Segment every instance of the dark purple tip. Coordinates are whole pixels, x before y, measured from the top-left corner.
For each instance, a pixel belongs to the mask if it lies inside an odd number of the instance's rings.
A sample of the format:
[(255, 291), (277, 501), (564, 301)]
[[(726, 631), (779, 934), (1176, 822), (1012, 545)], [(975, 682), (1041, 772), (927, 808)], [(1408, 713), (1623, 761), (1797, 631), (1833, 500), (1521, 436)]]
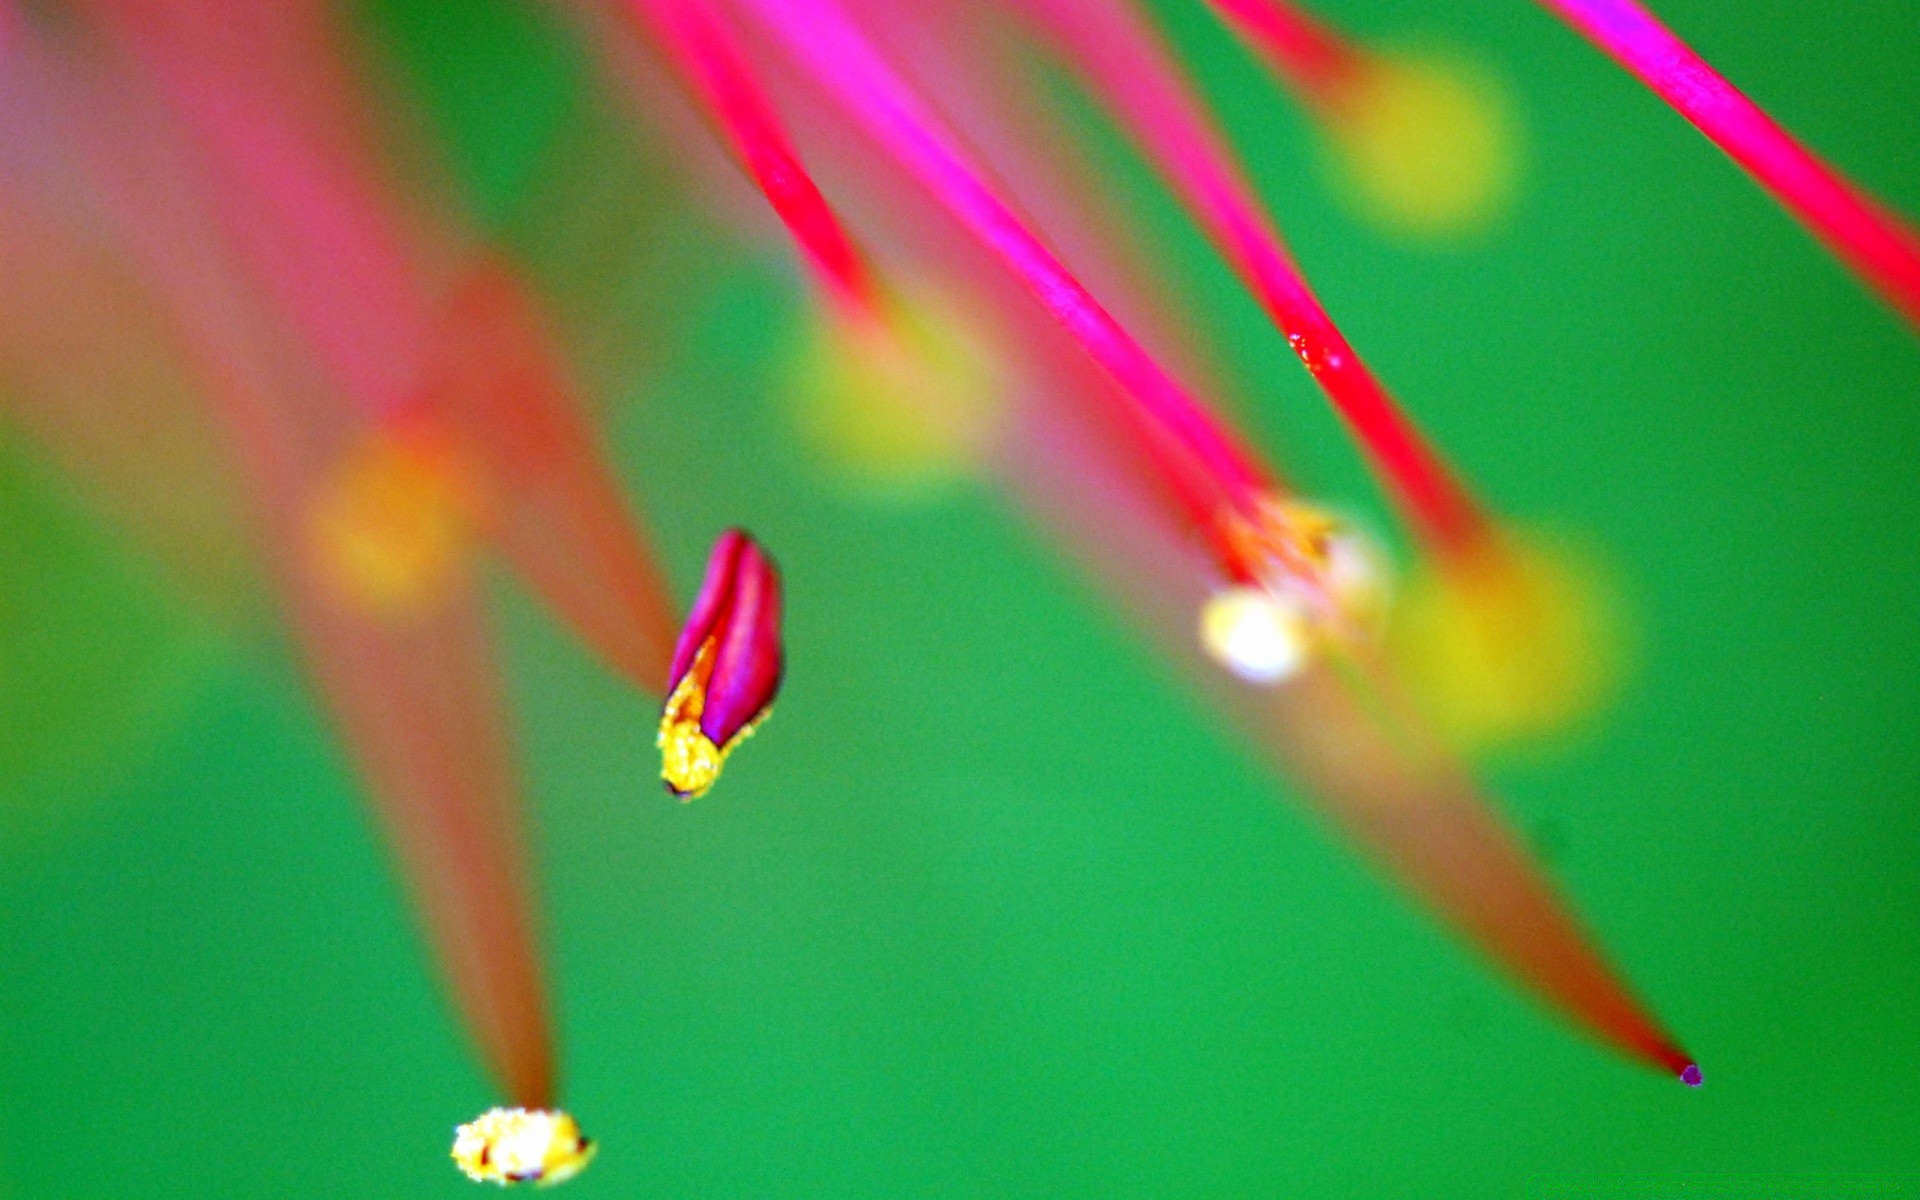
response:
[(718, 748), (728, 746), (742, 729), (758, 720), (771, 704), (780, 685), (784, 668), (781, 621), (781, 590), (777, 569), (759, 545), (742, 533), (742, 544), (734, 565), (725, 616), (715, 631), (717, 642), (700, 723), (701, 730)]
[(1679, 1077), (1681, 1082), (1691, 1088), (1697, 1088), (1703, 1085), (1703, 1074), (1697, 1063), (1689, 1063), (1680, 1073)]

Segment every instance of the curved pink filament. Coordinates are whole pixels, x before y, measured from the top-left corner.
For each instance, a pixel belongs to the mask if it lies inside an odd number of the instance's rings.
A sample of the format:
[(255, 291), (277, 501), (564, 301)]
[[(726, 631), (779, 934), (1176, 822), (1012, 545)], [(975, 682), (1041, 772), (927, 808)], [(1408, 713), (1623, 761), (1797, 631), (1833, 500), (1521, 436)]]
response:
[(1226, 503), (1249, 508), (1272, 487), (1270, 478), (1193, 397), (1102, 307), (943, 132), (919, 100), (833, 0), (744, 0), (766, 27), (872, 136), (883, 145), (1033, 296), (1116, 382), (1144, 416), (1202, 462)]
[(651, 29), (809, 261), (837, 297), (870, 312), (879, 301), (877, 285), (863, 256), (799, 158), (778, 116), (719, 15), (701, 0), (625, 0), (626, 7), (645, 28)]
[(1229, 260), (1336, 407), (1420, 533), (1440, 551), (1464, 550), (1483, 543), (1489, 522), (1467, 490), (1344, 337), (1288, 253), (1277, 228), (1188, 83), (1136, 12), (1113, 0), (1023, 0), (1059, 43), (1068, 62), (1086, 75), (1102, 98), (1119, 112), (1152, 161), (1198, 215), (1218, 249)]
[(1920, 233), (1821, 160), (1715, 70), (1635, 0), (1540, 0), (1658, 94), (1750, 173), (1768, 191), (1915, 326), (1920, 326)]
[(1312, 15), (1288, 0), (1206, 0), (1212, 11), (1268, 62), (1277, 75), (1310, 101), (1327, 101), (1343, 80), (1350, 76), (1363, 57), (1361, 52)]

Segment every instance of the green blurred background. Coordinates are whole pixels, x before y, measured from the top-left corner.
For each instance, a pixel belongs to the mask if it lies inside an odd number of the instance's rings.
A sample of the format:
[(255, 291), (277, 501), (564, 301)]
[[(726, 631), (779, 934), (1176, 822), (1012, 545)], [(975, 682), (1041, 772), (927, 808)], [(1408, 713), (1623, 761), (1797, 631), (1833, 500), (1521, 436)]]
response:
[[(790, 591), (790, 677), (778, 714), (710, 799), (682, 808), (657, 789), (649, 703), (625, 690), (510, 586), (498, 606), (543, 871), (568, 1101), (604, 1149), (570, 1197), (1920, 1196), (1920, 344), (1686, 124), (1537, 9), (1518, 0), (1324, 0), (1325, 13), (1363, 35), (1427, 34), (1474, 48), (1513, 83), (1530, 132), (1527, 190), (1504, 228), (1461, 248), (1405, 247), (1356, 224), (1319, 184), (1310, 129), (1193, 0), (1159, 3), (1336, 316), (1468, 473), (1508, 511), (1592, 536), (1619, 564), (1637, 602), (1637, 673), (1608, 718), (1566, 754), (1506, 764), (1490, 780), (1616, 957), (1707, 1069), (1694, 1093), (1584, 1043), (1490, 975), (1296, 807), (1021, 519), (984, 492), (878, 509), (835, 487), (793, 443), (773, 389), (801, 295), (777, 246), (744, 249), (683, 216), (652, 244), (684, 281), (644, 377), (613, 399), (606, 431), (686, 588), (722, 525), (748, 524), (781, 556)], [(119, 681), (98, 729), (44, 754), (53, 700), (5, 696), (0, 869), (0, 1197), (473, 1196), (445, 1158), (452, 1127), (494, 1100), (437, 993), (386, 855), (294, 668), (275, 639), (225, 637), (180, 612), (9, 433), (0, 453), (0, 651)], [(1669, 22), (1794, 130), (1907, 213), (1920, 213), (1920, 6), (1909, 0), (1661, 0)], [(578, 48), (512, 0), (376, 0), (366, 12), (448, 134), (463, 185), (502, 240), (538, 243), (566, 211), (522, 203), (579, 110)], [(1266, 321), (1137, 169), (1112, 156), (1180, 294), (1199, 308), (1252, 427), (1320, 495), (1373, 506), (1358, 460)]]

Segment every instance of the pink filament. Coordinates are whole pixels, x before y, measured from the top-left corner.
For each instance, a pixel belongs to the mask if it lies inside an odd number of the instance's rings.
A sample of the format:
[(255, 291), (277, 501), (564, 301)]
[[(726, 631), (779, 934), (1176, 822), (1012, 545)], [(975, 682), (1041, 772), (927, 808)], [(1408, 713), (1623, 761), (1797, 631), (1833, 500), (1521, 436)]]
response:
[(1288, 0), (1206, 0), (1218, 16), (1268, 61), (1274, 72), (1309, 100), (1328, 101), (1342, 81), (1350, 77), (1361, 61), (1363, 55), (1316, 18)]
[(1385, 709), (1404, 707), (1390, 701), (1395, 684), (1381, 673), (1364, 679), (1318, 667), (1283, 688), (1242, 687), (1200, 656), (1191, 633), (1191, 615), (1210, 585), (1206, 570), (1114, 460), (1063, 412), (1036, 406), (1021, 437), (1009, 440), (1018, 458), (1008, 480), (1098, 575), (1275, 767), (1304, 782), (1303, 794), (1325, 819), (1438, 920), (1567, 1020), (1621, 1053), (1671, 1073), (1681, 1073), (1692, 1060), (1607, 960), (1578, 918), (1484, 795), (1436, 750), (1415, 748), (1433, 740)]
[(504, 262), (484, 260), (468, 271), (449, 301), (423, 393), (426, 404), (462, 435), (486, 477), (489, 493), (484, 503), (491, 539), (516, 572), (576, 634), (640, 690), (663, 694), (678, 621), (663, 572), (611, 473), (557, 348), (547, 334), (528, 290)]
[(1227, 145), (1151, 31), (1119, 0), (1024, 0), (1060, 41), (1067, 57), (1123, 116), (1154, 162), (1198, 214), (1218, 248), (1228, 258), (1359, 439), (1414, 524), (1431, 545), (1443, 551), (1464, 550), (1483, 543), (1488, 523), (1474, 500), (1341, 333), (1300, 272)]
[(1249, 509), (1273, 487), (1271, 480), (1182, 386), (1097, 302), (938, 127), (919, 100), (833, 0), (744, 0), (762, 22), (876, 140), (882, 144), (1005, 267), (1120, 386), (1150, 421), (1201, 461), (1226, 503)]
[(653, 32), (718, 125), (747, 170), (810, 261), (838, 298), (870, 312), (879, 301), (876, 282), (853, 240), (798, 157), (778, 117), (719, 15), (701, 0), (625, 0), (634, 17)]
[(1813, 154), (1634, 0), (1540, 0), (1650, 87), (1742, 166), (1914, 325), (1920, 326), (1920, 234)]
[(399, 626), (370, 620), (319, 595), (310, 574), (293, 571), (281, 582), (311, 666), (404, 863), (407, 878), (460, 1012), (506, 1095), (516, 1106), (550, 1107), (555, 1099), (553, 1041), (510, 745), (477, 587), (472, 582), (450, 591), (431, 613)]
[(183, 7), (107, 2), (97, 8), (158, 83), (167, 100), (194, 131), (223, 185), (214, 190), (250, 267), (272, 287), (356, 405), (369, 415), (390, 416), (407, 406), (429, 321), (423, 299), (408, 279), (401, 239), (377, 205), (357, 187), (353, 167), (277, 117), (270, 93), (236, 56), (206, 45), (188, 28), (193, 18)]
[(1389, 748), (1393, 731), (1376, 726), (1367, 711), (1367, 694), (1323, 671), (1297, 687), (1261, 690), (1253, 704), (1256, 737), (1276, 762), (1307, 781), (1308, 793), (1335, 825), (1474, 946), (1569, 1019), (1625, 1054), (1672, 1073), (1678, 1074), (1691, 1060), (1608, 962), (1548, 879), (1488, 801), (1447, 764), (1410, 761)]
[(470, 582), (452, 591), (432, 614), (398, 629), (332, 601), (323, 582), (294, 549), (305, 544), (307, 506), (320, 481), (328, 436), (355, 421), (324, 388), (313, 388), (248, 321), (253, 299), (239, 283), (149, 112), (123, 105), (124, 112), (103, 106), (80, 148), (113, 154), (122, 171), (95, 173), (126, 239), (126, 249), (165, 301), (243, 469), (278, 588), (307, 658), (396, 845), (455, 1002), (489, 1068), (515, 1103), (538, 1107), (552, 1102), (554, 1070), (552, 1040), (530, 884), (523, 862), (506, 733)]
[[(496, 271), (482, 271), (445, 318), (429, 309), (424, 275), (375, 181), (288, 116), (288, 99), (239, 59), (200, 44), (182, 6), (102, 5), (198, 139), (220, 185), (212, 191), (228, 232), (357, 410), (387, 423), (402, 419), (428, 401), (466, 438), (491, 474), (494, 540), (553, 610), (634, 684), (649, 692), (661, 687), (674, 627), (663, 577), (576, 413), (576, 403), (510, 281)], [(462, 323), (494, 323), (479, 332)]]

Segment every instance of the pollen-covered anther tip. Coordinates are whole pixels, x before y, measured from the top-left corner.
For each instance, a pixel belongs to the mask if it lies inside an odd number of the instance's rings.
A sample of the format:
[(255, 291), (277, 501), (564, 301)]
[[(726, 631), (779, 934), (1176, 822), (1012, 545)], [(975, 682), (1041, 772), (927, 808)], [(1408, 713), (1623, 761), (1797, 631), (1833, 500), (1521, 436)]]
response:
[(710, 674), (715, 642), (709, 637), (697, 654), (693, 668), (682, 677), (665, 703), (657, 740), (662, 756), (662, 778), (669, 791), (679, 799), (690, 800), (704, 794), (717, 779), (725, 759), (725, 752), (701, 730), (700, 724), (704, 706), (706, 682)]
[(1690, 1088), (1697, 1088), (1703, 1085), (1704, 1080), (1702, 1071), (1697, 1063), (1688, 1063), (1680, 1073), (1679, 1078), (1684, 1085)]
[(472, 1180), (507, 1185), (526, 1183), (548, 1186), (567, 1181), (586, 1167), (598, 1147), (583, 1135), (575, 1119), (564, 1111), (516, 1108), (495, 1108), (458, 1127), (451, 1154), (458, 1167)]
[(767, 716), (783, 675), (780, 585), (775, 565), (748, 533), (737, 529), (724, 532), (712, 551), (702, 584), (675, 650), (657, 741), (662, 757), (662, 779), (668, 791), (684, 801), (703, 795), (717, 780), (728, 756)]
[(1385, 558), (1371, 540), (1324, 509), (1296, 501), (1263, 501), (1254, 517), (1234, 513), (1225, 520), (1230, 569), (1239, 582), (1214, 593), (1202, 608), (1199, 632), (1203, 648), (1212, 658), (1242, 680), (1272, 686), (1295, 676), (1323, 651), (1367, 640), (1375, 631), (1386, 601)]

